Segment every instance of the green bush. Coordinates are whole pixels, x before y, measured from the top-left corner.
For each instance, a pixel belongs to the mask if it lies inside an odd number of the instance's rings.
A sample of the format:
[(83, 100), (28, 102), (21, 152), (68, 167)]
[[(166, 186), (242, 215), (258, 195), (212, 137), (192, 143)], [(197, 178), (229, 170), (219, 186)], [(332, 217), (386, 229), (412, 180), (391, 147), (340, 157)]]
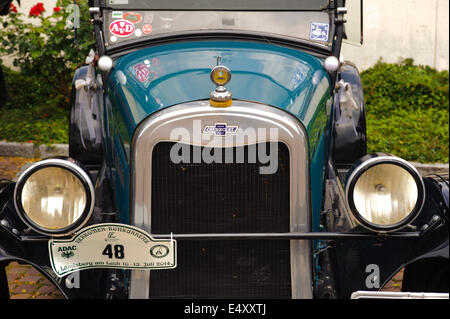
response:
[[(0, 18), (0, 55), (14, 55), (13, 63), (24, 75), (34, 77), (40, 80), (40, 85), (58, 92), (68, 97), (70, 91), (70, 85), (75, 68), (83, 62), (94, 44), (87, 1), (77, 1), (80, 11), (80, 25), (77, 31), (78, 39), (76, 44), (74, 37), (75, 33), (69, 22), (73, 12), (71, 8), (72, 0), (58, 0), (55, 8), (46, 8), (42, 7), (36, 10), (32, 8), (28, 17), (34, 19), (38, 23), (30, 23), (25, 19), (26, 15), (21, 13), (11, 12), (8, 16)], [(68, 107), (68, 100), (66, 100), (62, 107)]]
[(19, 72), (13, 71), (3, 66), (2, 68), (5, 76), (8, 99), (6, 105), (0, 109), (0, 140), (14, 141), (19, 142), (31, 142), (39, 144), (68, 143), (68, 129), (69, 107), (60, 107), (68, 97), (47, 86), (42, 84), (41, 80), (35, 76), (28, 76)]
[(440, 72), (427, 66), (415, 66), (412, 59), (407, 59), (400, 64), (390, 64), (380, 61), (374, 66), (361, 73), (365, 97), (367, 122), (368, 152), (388, 152), (408, 160), (422, 162), (443, 162), (448, 163), (449, 155), (449, 71)]
[(70, 5), (74, 2), (70, 0), (58, 0), (55, 8), (37, 5), (30, 12), (29, 17), (39, 22), (33, 25), (24, 19), (26, 15), (12, 11), (7, 17), (0, 17), (0, 55), (10, 55), (14, 56), (13, 64), (19, 71), (13, 71), (3, 66), (8, 98), (5, 106), (0, 109), (0, 140), (23, 142), (33, 142), (38, 144), (63, 143), (68, 143), (68, 126), (70, 95), (70, 89), (74, 71), (78, 65), (82, 64), (94, 43), (87, 1), (77, 1), (81, 13), (79, 29), (77, 31), (77, 44), (74, 37), (74, 29), (66, 22), (71, 14)]
[(44, 111), (44, 113), (51, 113), (69, 109), (69, 96), (51, 86), (49, 86), (47, 81), (43, 81), (41, 77), (33, 73), (29, 74), (22, 71), (14, 71), (2, 65), (8, 98), (4, 107), (7, 109), (34, 109), (38, 108)]
[(68, 116), (64, 114), (52, 114), (44, 113), (38, 108), (34, 109), (27, 109), (23, 110), (17, 109), (11, 109), (6, 111), (0, 110), (0, 137), (6, 141), (27, 142), (38, 144), (68, 143)]

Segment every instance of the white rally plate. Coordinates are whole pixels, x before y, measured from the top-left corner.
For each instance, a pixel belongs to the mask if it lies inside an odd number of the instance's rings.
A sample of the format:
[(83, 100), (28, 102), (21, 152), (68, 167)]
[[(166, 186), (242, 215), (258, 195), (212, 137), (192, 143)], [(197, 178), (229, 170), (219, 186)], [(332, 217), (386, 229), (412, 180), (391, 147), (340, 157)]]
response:
[(77, 233), (70, 239), (53, 239), (49, 240), (49, 253), (51, 265), (56, 275), (62, 277), (73, 272), (84, 269), (101, 268), (134, 269), (145, 269), (149, 270), (164, 269), (171, 269), (176, 268), (176, 240), (158, 240), (154, 239), (147, 233), (139, 228), (124, 224), (108, 223), (106, 224), (98, 224), (90, 226)]

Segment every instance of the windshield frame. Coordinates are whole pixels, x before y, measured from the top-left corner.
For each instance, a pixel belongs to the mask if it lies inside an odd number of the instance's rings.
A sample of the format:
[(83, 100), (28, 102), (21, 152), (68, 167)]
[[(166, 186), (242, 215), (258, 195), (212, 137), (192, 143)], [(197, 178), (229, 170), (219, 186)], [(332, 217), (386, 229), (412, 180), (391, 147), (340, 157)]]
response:
[[(307, 0), (287, 1), (291, 3), (286, 3), (284, 7), (280, 7), (280, 1), (274, 2), (273, 7), (262, 8), (255, 8), (257, 7), (249, 8), (239, 7), (239, 5), (243, 3), (238, 1), (232, 7), (228, 7), (226, 2), (222, 0), (209, 0), (209, 2), (215, 1), (221, 7), (216, 7), (210, 6), (206, 7), (195, 7), (195, 4), (177, 7), (172, 3), (175, 1), (169, 2), (166, 0), (152, 0), (152, 2), (158, 2), (155, 7), (145, 6), (140, 7), (120, 4), (109, 4), (105, 3), (112, 0), (104, 0), (104, 8), (108, 8), (114, 10), (137, 10), (160, 11), (272, 11), (321, 11), (327, 9), (333, 0)], [(302, 9), (300, 6), (296, 8), (288, 7), (293, 2), (299, 2), (301, 1), (308, 2), (308, 4), (303, 4)], [(325, 3), (321, 6), (313, 6), (312, 4), (318, 1)], [(195, 0), (196, 3), (202, 0)], [(261, 2), (258, 0), (254, 2)], [(188, 0), (184, 0), (186, 3)], [(194, 2), (194, 0), (189, 1)]]
[[(329, 0), (329, 7), (323, 10), (312, 10), (319, 12), (328, 12), (330, 19), (330, 30), (331, 46), (295, 37), (262, 33), (264, 32), (233, 30), (212, 30), (190, 31), (176, 32), (158, 35), (150, 37), (133, 39), (123, 43), (105, 46), (103, 29), (104, 17), (102, 17), (105, 10), (114, 10), (107, 6), (105, 0), (89, 0), (90, 10), (94, 24), (94, 32), (100, 57), (106, 53), (113, 56), (120, 55), (157, 44), (172, 43), (176, 41), (214, 40), (229, 39), (252, 41), (269, 43), (273, 43), (302, 50), (318, 57), (326, 57), (332, 55), (339, 56), (340, 52), (342, 39), (344, 32), (343, 26), (344, 22), (343, 16), (338, 9), (345, 6), (345, 0)], [(217, 11), (228, 11), (226, 10), (214, 10)]]

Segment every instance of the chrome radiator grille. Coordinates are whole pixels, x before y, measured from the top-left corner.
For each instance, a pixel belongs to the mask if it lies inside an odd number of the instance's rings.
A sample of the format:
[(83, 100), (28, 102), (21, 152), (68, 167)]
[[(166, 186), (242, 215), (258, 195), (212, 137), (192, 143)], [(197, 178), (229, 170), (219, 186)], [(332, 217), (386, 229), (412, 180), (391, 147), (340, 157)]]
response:
[[(153, 234), (213, 233), (290, 232), (290, 203), (289, 189), (290, 185), (289, 152), (284, 143), (267, 143), (266, 150), (270, 151), (270, 147), (277, 147), (279, 167), (275, 174), (260, 174), (259, 169), (263, 164), (259, 162), (253, 163), (225, 163), (224, 151), (222, 163), (207, 163), (173, 164), (169, 155), (173, 142), (162, 142), (155, 146), (152, 157), (152, 205), (151, 230)], [(152, 272), (150, 278), (150, 298), (167, 297), (192, 298), (291, 298), (290, 253), (290, 241), (251, 240), (253, 241), (183, 241), (178, 243), (178, 267), (174, 270)], [(244, 159), (248, 159), (248, 145), (243, 148)], [(192, 155), (195, 147), (190, 146)], [(240, 151), (235, 149), (234, 155)]]
[[(140, 123), (133, 137), (131, 148), (131, 162), (130, 219), (132, 224), (160, 238), (168, 238), (172, 232), (177, 239), (177, 268), (169, 270), (131, 271), (129, 298), (197, 297), (208, 298), (312, 298), (312, 263), (310, 242), (303, 240), (267, 240), (263, 234), (271, 234), (309, 231), (311, 226), (309, 182), (309, 154), (306, 130), (298, 120), (284, 111), (266, 105), (236, 100), (230, 108), (212, 108), (207, 101), (196, 101), (170, 107), (157, 112)], [(225, 161), (230, 164), (221, 164), (216, 161), (210, 164), (200, 163), (183, 164), (169, 159), (170, 149), (174, 143), (191, 147), (191, 153), (197, 148), (209, 147), (227, 149), (240, 149), (269, 143), (278, 146), (279, 168), (272, 174), (259, 174), (258, 169), (261, 163), (250, 161)], [(236, 128), (231, 139), (205, 134), (211, 128)], [(202, 241), (181, 239), (182, 234), (212, 236), (218, 240), (209, 239)], [(246, 134), (259, 129), (278, 131), (277, 137)], [(243, 240), (223, 239), (233, 234), (244, 235)], [(258, 240), (245, 237), (258, 233)], [(221, 232), (226, 237), (220, 238)]]
[[(174, 143), (168, 142), (163, 142), (156, 145), (152, 157), (152, 212), (151, 221), (152, 233), (158, 234), (207, 233), (262, 232), (290, 232), (289, 157), (289, 151), (283, 143), (273, 143), (273, 147), (278, 147), (278, 158), (279, 168), (275, 174), (259, 174), (259, 168), (265, 165), (258, 162), (254, 163), (248, 163), (248, 146), (243, 147), (246, 161), (242, 163), (225, 163), (225, 158), (219, 163), (185, 163), (174, 164), (169, 157), (170, 149)], [(190, 146), (192, 155), (195, 147)], [(266, 149), (270, 151), (269, 144)]]

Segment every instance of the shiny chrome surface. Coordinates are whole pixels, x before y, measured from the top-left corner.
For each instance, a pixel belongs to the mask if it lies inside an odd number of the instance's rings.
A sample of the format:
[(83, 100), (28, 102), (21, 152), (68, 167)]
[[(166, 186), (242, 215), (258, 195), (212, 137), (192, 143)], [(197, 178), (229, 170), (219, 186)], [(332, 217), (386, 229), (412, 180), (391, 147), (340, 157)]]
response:
[(351, 294), (351, 299), (449, 299), (449, 293), (427, 293), (405, 292), (396, 292), (374, 291), (358, 291)]
[(226, 67), (221, 65), (217, 65), (219, 66), (214, 67), (211, 72), (210, 75), (211, 80), (215, 85), (220, 86), (224, 86), (230, 82), (231, 78), (231, 71)]
[[(308, 147), (306, 131), (299, 121), (284, 111), (265, 105), (242, 101), (234, 101), (233, 106), (223, 109), (210, 107), (208, 101), (198, 101), (179, 105), (165, 109), (151, 116), (142, 122), (134, 135), (132, 145), (131, 177), (132, 181), (130, 219), (132, 224), (151, 233), (151, 195), (152, 152), (155, 145), (160, 142), (167, 141), (178, 142), (198, 146), (219, 147), (233, 147), (273, 141), (286, 143), (290, 151), (290, 169), (291, 173), (290, 186), (290, 232), (309, 232), (311, 228), (311, 209), (310, 205)], [(291, 263), (292, 297), (305, 299), (312, 298), (312, 273), (311, 242), (306, 240), (291, 240)], [(150, 271), (133, 271), (130, 286), (130, 298), (148, 298), (149, 294)], [(218, 138), (213, 136), (196, 136), (192, 132), (203, 131), (204, 126), (215, 126), (216, 122), (240, 127), (236, 135)], [(259, 129), (277, 129), (278, 133), (276, 137), (269, 134), (253, 136), (247, 132)], [(186, 140), (186, 134), (174, 134), (174, 132), (187, 132), (194, 136)]]
[(211, 100), (222, 102), (230, 100), (232, 97), (232, 93), (228, 91), (227, 90), (226, 88), (222, 86), (218, 86), (215, 90), (210, 93), (210, 99), (213, 99)]

